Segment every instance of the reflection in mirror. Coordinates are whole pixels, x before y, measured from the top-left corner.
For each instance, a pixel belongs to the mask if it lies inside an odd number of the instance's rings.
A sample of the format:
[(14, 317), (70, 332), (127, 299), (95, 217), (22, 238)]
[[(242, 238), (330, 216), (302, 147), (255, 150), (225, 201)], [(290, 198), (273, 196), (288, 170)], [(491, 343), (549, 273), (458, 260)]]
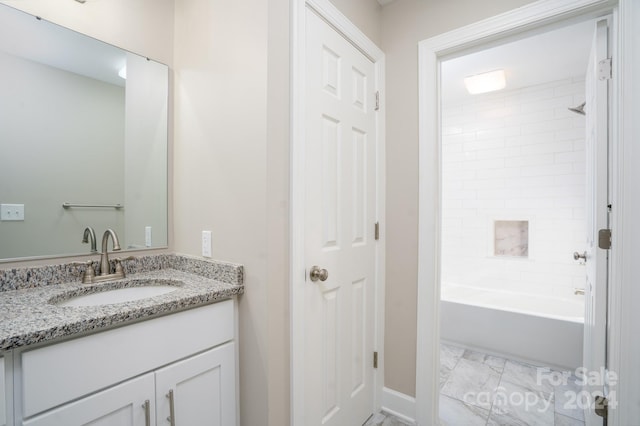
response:
[(124, 249), (167, 247), (167, 120), (168, 70), (166, 66), (0, 4), (0, 260), (34, 257), (45, 257), (89, 253), (89, 247), (81, 243), (84, 228), (90, 226), (100, 234), (109, 227), (116, 231)]

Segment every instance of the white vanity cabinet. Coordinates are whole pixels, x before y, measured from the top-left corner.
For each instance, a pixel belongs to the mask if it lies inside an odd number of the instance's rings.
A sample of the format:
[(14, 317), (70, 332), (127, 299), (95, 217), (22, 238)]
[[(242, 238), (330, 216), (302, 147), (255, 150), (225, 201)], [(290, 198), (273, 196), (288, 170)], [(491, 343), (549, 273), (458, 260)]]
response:
[(223, 426), (236, 424), (235, 399), (234, 386), (235, 374), (232, 368), (235, 350), (232, 342), (222, 346), (156, 371), (156, 410), (159, 424), (169, 424), (179, 426), (198, 426), (202, 425)]
[(16, 425), (33, 426), (82, 425), (86, 424), (107, 426), (150, 425), (188, 426), (205, 424), (227, 426), (237, 426), (236, 391), (237, 383), (235, 337), (235, 304), (232, 299), (71, 340), (21, 353), (17, 393), (20, 397), (16, 404)]
[(24, 421), (24, 426), (84, 425), (89, 424), (97, 426), (140, 426), (155, 425), (154, 398), (155, 397), (153, 373), (149, 373), (108, 389), (50, 411), (29, 420)]
[(6, 426), (7, 422), (7, 395), (6, 391), (5, 370), (5, 358), (0, 356), (0, 426)]

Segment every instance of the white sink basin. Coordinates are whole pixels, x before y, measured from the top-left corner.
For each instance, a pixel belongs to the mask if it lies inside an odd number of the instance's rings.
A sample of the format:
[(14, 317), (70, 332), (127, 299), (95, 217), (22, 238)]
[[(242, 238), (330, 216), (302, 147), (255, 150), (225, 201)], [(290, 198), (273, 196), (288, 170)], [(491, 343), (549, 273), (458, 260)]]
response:
[(93, 292), (88, 294), (77, 295), (55, 303), (55, 305), (63, 307), (81, 307), (123, 303), (149, 298), (169, 293), (178, 290), (179, 286), (162, 284), (163, 285), (145, 285), (111, 289), (111, 290)]

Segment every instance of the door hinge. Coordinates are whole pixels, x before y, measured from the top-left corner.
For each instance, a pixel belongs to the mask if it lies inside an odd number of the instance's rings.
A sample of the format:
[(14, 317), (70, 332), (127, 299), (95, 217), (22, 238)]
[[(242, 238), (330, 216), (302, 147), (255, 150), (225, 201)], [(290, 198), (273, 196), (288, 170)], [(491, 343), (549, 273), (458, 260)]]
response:
[(380, 227), (379, 222), (377, 222), (375, 223), (374, 234), (375, 240), (379, 240), (380, 236)]
[(380, 93), (381, 92), (377, 91), (375, 93), (375, 111), (378, 111), (380, 108)]
[(612, 237), (612, 233), (610, 229), (600, 229), (598, 233), (598, 247), (606, 250), (611, 248), (612, 243), (611, 239)]
[(598, 394), (595, 398), (595, 403), (594, 407), (595, 411), (595, 414), (605, 419), (609, 418), (608, 417), (608, 400), (606, 397), (599, 395)]
[(379, 352), (375, 351), (373, 353), (373, 368), (376, 369), (378, 368), (378, 353)]
[(598, 76), (599, 80), (608, 80), (612, 78), (612, 60), (611, 58), (607, 58), (600, 61), (598, 65)]

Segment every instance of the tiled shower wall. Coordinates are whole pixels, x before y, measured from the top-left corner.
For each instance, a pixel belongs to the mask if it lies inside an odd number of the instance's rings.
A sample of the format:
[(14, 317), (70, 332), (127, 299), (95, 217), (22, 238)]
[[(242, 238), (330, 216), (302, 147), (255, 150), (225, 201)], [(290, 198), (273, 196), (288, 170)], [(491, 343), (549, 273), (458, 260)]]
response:
[[(443, 137), (442, 159), (443, 163), (442, 282), (576, 300), (574, 289), (584, 287), (585, 269), (573, 259), (573, 251), (583, 251), (585, 246), (585, 117), (567, 110), (584, 102), (584, 78), (573, 78), (517, 90), (480, 95), (443, 105), (442, 125)], [(495, 220), (528, 221), (528, 257), (494, 256), (494, 224)]]

